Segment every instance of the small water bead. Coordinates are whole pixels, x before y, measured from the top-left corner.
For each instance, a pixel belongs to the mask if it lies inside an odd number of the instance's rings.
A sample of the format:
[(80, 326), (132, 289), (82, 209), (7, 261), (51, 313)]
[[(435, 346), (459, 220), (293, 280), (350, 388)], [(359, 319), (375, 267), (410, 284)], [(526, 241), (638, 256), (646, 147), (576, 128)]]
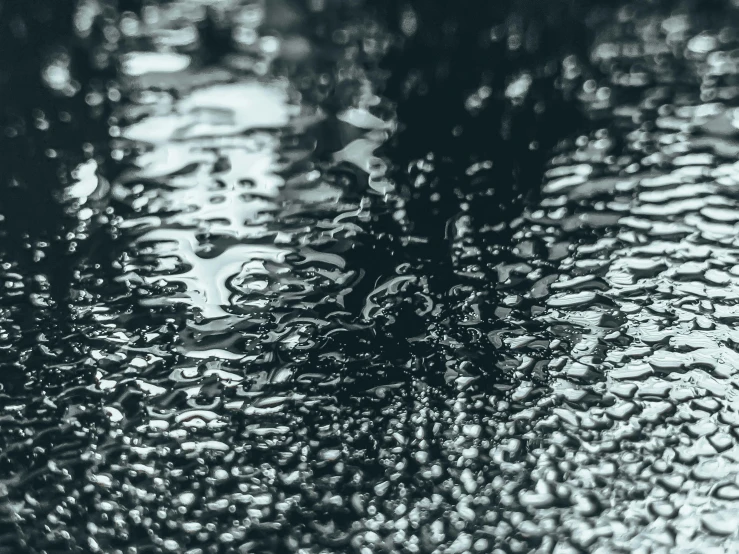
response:
[(710, 514), (702, 517), (701, 521), (704, 528), (710, 533), (717, 536), (726, 536), (736, 534), (736, 522), (734, 518), (725, 518), (718, 514)]

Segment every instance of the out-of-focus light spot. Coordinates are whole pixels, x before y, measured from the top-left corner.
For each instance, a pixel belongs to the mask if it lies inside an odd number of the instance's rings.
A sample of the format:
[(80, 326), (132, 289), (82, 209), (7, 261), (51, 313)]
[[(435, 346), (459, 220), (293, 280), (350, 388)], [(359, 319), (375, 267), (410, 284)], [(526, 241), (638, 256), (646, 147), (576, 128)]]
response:
[(121, 61), (122, 71), (129, 76), (139, 76), (150, 73), (166, 73), (182, 71), (190, 65), (191, 61), (190, 56), (173, 53), (147, 52), (136, 52), (123, 56)]
[(258, 34), (253, 28), (247, 27), (236, 27), (233, 32), (233, 38), (236, 44), (243, 46), (253, 46), (256, 42), (258, 38)]
[(270, 36), (264, 36), (260, 41), (260, 49), (263, 53), (268, 54), (274, 54), (278, 52), (280, 48), (280, 41), (276, 37)]
[(413, 9), (409, 6), (403, 10), (401, 17), (401, 29), (404, 34), (409, 37), (414, 35), (417, 31), (418, 27), (418, 20), (417, 15)]
[(691, 39), (687, 45), (687, 49), (692, 52), (698, 54), (706, 54), (714, 49), (718, 46), (718, 42), (715, 36), (705, 34), (701, 34)]
[(104, 96), (98, 92), (91, 92), (86, 95), (85, 99), (86, 103), (90, 106), (98, 106), (102, 104), (104, 100)]
[(120, 25), (120, 29), (121, 33), (125, 36), (134, 36), (138, 34), (140, 25), (138, 19), (132, 14), (126, 14), (121, 18)]
[(76, 11), (74, 15), (74, 25), (77, 35), (83, 38), (87, 38), (90, 35), (94, 21), (101, 13), (101, 8), (99, 2), (96, 0), (84, 0), (79, 3)]
[(72, 87), (72, 83), (68, 56), (64, 55), (60, 55), (45, 66), (43, 70), (42, 76), (47, 86), (52, 89), (59, 92), (68, 92)]
[(241, 8), (233, 17), (233, 21), (238, 25), (254, 28), (258, 27), (263, 22), (265, 14), (263, 6), (259, 3), (253, 3)]
[(530, 74), (526, 73), (519, 76), (510, 83), (506, 89), (505, 96), (510, 99), (521, 98), (525, 96), (528, 92), (533, 80)]

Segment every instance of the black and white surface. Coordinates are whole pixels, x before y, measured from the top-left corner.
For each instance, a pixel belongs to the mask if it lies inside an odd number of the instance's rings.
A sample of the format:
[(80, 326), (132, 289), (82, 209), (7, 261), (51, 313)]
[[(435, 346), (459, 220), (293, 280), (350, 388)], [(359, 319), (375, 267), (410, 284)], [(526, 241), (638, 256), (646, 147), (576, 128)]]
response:
[(739, 111), (739, 7), (728, 1), (532, 1), (332, 0), (5, 0), (0, 15), (0, 553), (404, 553), (718, 553), (739, 551)]

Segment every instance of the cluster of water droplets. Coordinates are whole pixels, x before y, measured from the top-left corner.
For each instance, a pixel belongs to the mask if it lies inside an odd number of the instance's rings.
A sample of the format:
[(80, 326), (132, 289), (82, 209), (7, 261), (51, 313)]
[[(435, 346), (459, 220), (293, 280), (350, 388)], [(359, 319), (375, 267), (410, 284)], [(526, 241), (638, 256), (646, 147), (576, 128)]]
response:
[[(551, 96), (571, 90), (589, 120), (587, 133), (559, 143), (546, 169), (540, 197), (513, 215), (488, 198), (513, 183), (485, 181), (508, 176), (504, 156), (470, 160), (454, 148), (405, 161), (404, 141), (380, 148), (397, 130), (391, 102), (379, 95), (386, 76), (378, 67), (393, 38), (358, 4), (342, 11), (329, 2), (309, 2), (304, 10), (283, 2), (182, 2), (113, 15), (99, 2), (81, 2), (74, 24), (84, 37), (102, 16), (109, 24), (94, 59), (114, 57), (120, 69), (103, 98), (86, 91), (86, 105), (110, 104), (111, 159), (76, 159), (57, 201), (65, 210), (65, 244), (85, 250), (75, 258), (68, 314), (56, 316), (58, 276), (38, 271), (51, 250), (44, 241), (4, 253), (2, 311), (2, 464), (10, 477), (0, 479), (0, 548), (121, 552), (375, 552), (444, 553), (733, 551), (739, 493), (737, 390), (737, 203), (739, 132), (734, 108), (737, 39), (729, 23), (737, 14), (671, 13), (655, 5), (593, 11), (588, 21), (595, 38), (587, 63), (569, 54), (559, 61), (560, 79)], [(456, 109), (471, 118), (449, 129), (452, 138), (486, 125), (485, 107), (499, 101), (515, 112), (551, 75), (535, 68), (505, 77), (502, 91), (479, 82)], [(513, 55), (529, 40), (518, 18), (487, 33)], [(51, 61), (43, 78), (60, 95), (77, 88), (62, 56)], [(409, 8), (402, 12), (400, 30), (410, 40), (425, 21)]]

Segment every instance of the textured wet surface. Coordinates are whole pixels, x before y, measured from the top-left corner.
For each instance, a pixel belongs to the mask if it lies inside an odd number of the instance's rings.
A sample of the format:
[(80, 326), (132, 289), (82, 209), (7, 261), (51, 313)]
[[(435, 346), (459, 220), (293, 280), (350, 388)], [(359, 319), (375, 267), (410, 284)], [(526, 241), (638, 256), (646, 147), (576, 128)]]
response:
[(732, 5), (647, 3), (541, 9), (474, 4), (479, 18), (451, 7), (323, 2), (185, 1), (149, 5), (61, 1), (32, 8), (3, 5), (0, 243), (0, 552), (210, 553), (739, 552), (739, 234), (739, 116), (733, 107), (739, 94), (739, 14)]

